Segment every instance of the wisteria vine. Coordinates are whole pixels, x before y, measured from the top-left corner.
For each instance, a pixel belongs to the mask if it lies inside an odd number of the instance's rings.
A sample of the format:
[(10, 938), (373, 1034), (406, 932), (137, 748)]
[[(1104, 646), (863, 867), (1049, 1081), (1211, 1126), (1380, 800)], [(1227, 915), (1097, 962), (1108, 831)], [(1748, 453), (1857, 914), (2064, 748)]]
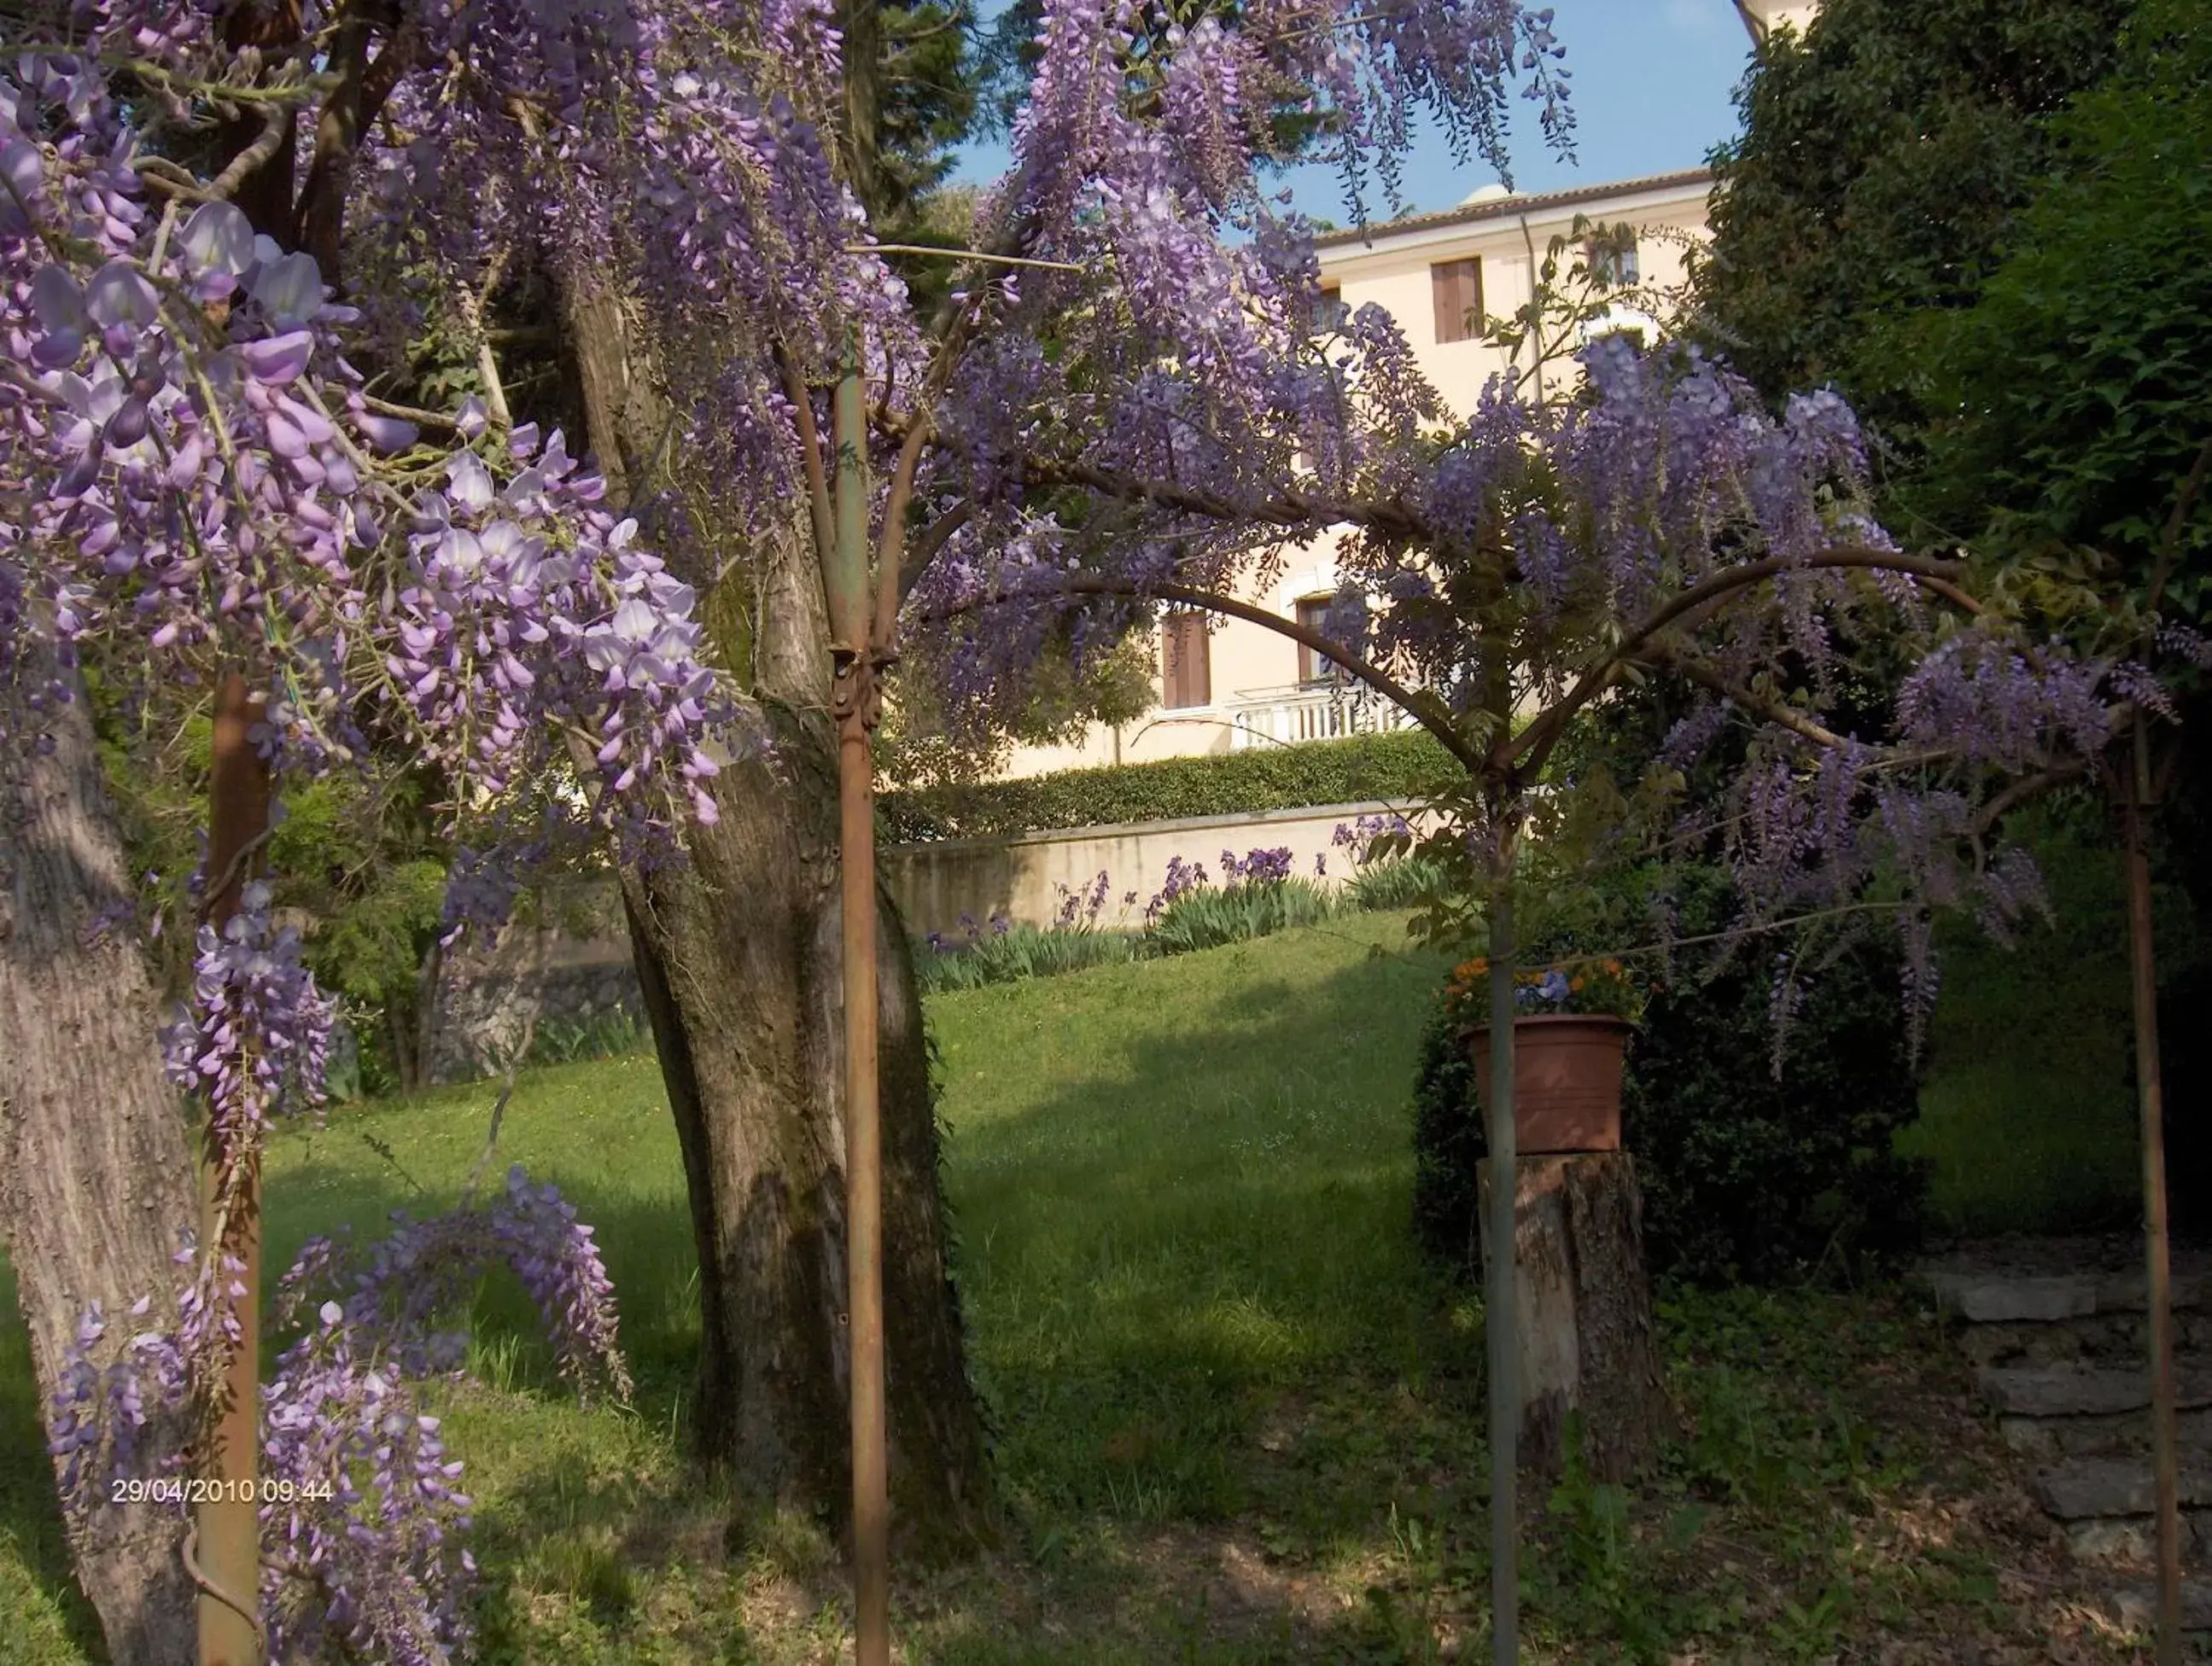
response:
[[(363, 1251), (342, 1239), (311, 1239), (278, 1285), (274, 1318), (279, 1329), (299, 1328), (264, 1390), (260, 1523), (264, 1548), (263, 1594), (271, 1663), (302, 1663), (345, 1657), (442, 1666), (466, 1647), (475, 1565), (466, 1546), (471, 1505), (423, 1387), (458, 1377), (467, 1350), (469, 1302), (488, 1272), (508, 1269), (533, 1299), (562, 1374), (580, 1394), (629, 1395), (611, 1286), (591, 1229), (550, 1184), (535, 1184), (516, 1166), (497, 1197), (422, 1221), (396, 1215), (391, 1233)], [(189, 1299), (182, 1331), (142, 1329), (116, 1339), (98, 1309), (87, 1312), (62, 1371), (49, 1421), (66, 1508), (81, 1523), (110, 1509), (186, 1502), (182, 1454), (149, 1451), (139, 1439), (155, 1410), (196, 1409), (199, 1395)], [(189, 1269), (200, 1258), (188, 1242), (177, 1259)]]

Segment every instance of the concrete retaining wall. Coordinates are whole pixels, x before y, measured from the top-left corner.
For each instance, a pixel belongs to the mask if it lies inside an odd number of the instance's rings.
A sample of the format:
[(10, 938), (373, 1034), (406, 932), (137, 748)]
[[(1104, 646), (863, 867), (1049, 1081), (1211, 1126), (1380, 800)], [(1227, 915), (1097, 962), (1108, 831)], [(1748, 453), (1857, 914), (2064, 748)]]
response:
[[(1393, 812), (1390, 805), (1373, 803), (1054, 831), (1010, 839), (950, 840), (890, 845), (880, 852), (884, 875), (914, 935), (962, 933), (963, 915), (980, 926), (1000, 914), (1018, 923), (1048, 925), (1060, 914), (1063, 892), (1088, 889), (1102, 871), (1108, 875), (1108, 901), (1097, 924), (1136, 927), (1176, 857), (1202, 865), (1216, 884), (1222, 882), (1221, 852), (1288, 847), (1295, 873), (1314, 878), (1322, 857), (1322, 883), (1340, 885), (1352, 871), (1349, 853), (1332, 842), (1337, 827)], [(610, 881), (568, 888), (533, 921), (512, 924), (493, 948), (451, 956), (443, 966), (428, 1041), (428, 1075), (435, 1082), (465, 1081), (503, 1071), (534, 1021), (540, 1038), (554, 1027), (589, 1025), (621, 1019), (643, 1026), (643, 1010), (616, 887)]]
[(963, 914), (980, 924), (1000, 914), (1020, 924), (1048, 924), (1060, 912), (1064, 892), (1090, 888), (1102, 871), (1108, 875), (1109, 900), (1099, 924), (1137, 925), (1150, 899), (1159, 891), (1172, 858), (1201, 864), (1216, 884), (1222, 882), (1219, 857), (1226, 849), (1241, 859), (1253, 848), (1290, 848), (1294, 874), (1316, 877), (1316, 857), (1323, 860), (1322, 883), (1339, 884), (1352, 871), (1349, 852), (1331, 844), (1336, 828), (1365, 816), (1393, 814), (1393, 806), (1368, 803), (1182, 820), (1054, 830), (1011, 839), (935, 841), (889, 845), (880, 854), (886, 878), (914, 934), (959, 932)]

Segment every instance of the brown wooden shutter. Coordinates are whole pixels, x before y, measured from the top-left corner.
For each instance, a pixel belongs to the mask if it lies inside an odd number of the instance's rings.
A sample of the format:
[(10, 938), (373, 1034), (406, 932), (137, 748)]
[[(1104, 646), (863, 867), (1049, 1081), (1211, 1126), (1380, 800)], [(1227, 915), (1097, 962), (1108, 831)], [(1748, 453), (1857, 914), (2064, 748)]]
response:
[[(1303, 642), (1297, 645), (1300, 682), (1310, 682), (1337, 678), (1339, 672), (1334, 662), (1309, 645)], [(1301, 626), (1316, 632), (1324, 632), (1327, 615), (1333, 601), (1331, 597), (1311, 597), (1299, 600), (1296, 605), (1297, 621)]]
[(1474, 339), (1478, 336), (1482, 304), (1480, 257), (1468, 258), (1431, 265), (1437, 342), (1448, 343)]
[(1202, 706), (1211, 704), (1209, 642), (1204, 615), (1194, 611), (1170, 614), (1162, 623), (1163, 678), (1164, 704), (1170, 708)]

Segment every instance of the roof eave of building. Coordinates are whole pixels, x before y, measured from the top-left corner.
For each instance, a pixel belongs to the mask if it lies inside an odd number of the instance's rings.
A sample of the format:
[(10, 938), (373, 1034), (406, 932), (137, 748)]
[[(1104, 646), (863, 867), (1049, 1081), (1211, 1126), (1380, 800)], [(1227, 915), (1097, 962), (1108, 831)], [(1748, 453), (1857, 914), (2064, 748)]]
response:
[(1497, 197), (1451, 209), (1322, 233), (1315, 239), (1315, 246), (1325, 257), (1352, 258), (1442, 240), (1466, 229), (1493, 223), (1510, 224), (1525, 218), (1619, 200), (1680, 196), (1711, 188), (1711, 170), (1703, 167), (1545, 193)]

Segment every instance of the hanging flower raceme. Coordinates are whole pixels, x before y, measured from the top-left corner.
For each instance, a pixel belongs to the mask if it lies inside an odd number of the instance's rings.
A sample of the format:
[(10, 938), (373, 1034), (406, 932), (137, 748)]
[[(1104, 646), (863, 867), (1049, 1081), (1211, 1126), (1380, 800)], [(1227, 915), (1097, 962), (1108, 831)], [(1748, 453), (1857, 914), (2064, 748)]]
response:
[(171, 1079), (179, 1087), (204, 1096), (210, 1111), (212, 1139), (257, 1148), (276, 1117), (315, 1110), (324, 1103), (324, 1074), (336, 1003), (321, 994), (301, 960), (297, 930), (272, 921), (270, 887), (256, 880), (243, 886), (237, 910), (219, 931), (210, 924), (199, 928), (191, 1004), (163, 1038)]
[[(341, 1238), (311, 1239), (276, 1287), (275, 1325), (300, 1327), (264, 1390), (260, 1469), (263, 1591), (271, 1662), (288, 1666), (344, 1656), (441, 1666), (465, 1655), (476, 1565), (466, 1547), (471, 1506), (422, 1386), (456, 1375), (466, 1354), (471, 1301), (488, 1273), (505, 1269), (533, 1299), (562, 1374), (580, 1394), (629, 1395), (611, 1287), (591, 1229), (552, 1185), (533, 1183), (517, 1167), (493, 1198), (420, 1221), (399, 1218), (388, 1236), (362, 1253)], [(185, 1505), (180, 1454), (149, 1446), (143, 1437), (155, 1419), (187, 1410), (195, 1390), (189, 1328), (197, 1301), (191, 1285), (181, 1300), (184, 1330), (149, 1324), (116, 1342), (102, 1314), (88, 1311), (61, 1372), (49, 1423), (69, 1514), (82, 1523), (109, 1509)], [(195, 1266), (198, 1253), (188, 1244), (178, 1260)], [(141, 1300), (131, 1317), (147, 1319), (151, 1303)]]
[(684, 813), (712, 817), (707, 736), (726, 711), (702, 662), (693, 596), (604, 504), (601, 481), (532, 428), (489, 434), (480, 407), (461, 411), (450, 451), (425, 448), (416, 424), (378, 409), (340, 350), (358, 315), (330, 301), (314, 260), (259, 238), (230, 203), (149, 209), (130, 156), (138, 137), (88, 60), (32, 55), (0, 70), (0, 152), (9, 188), (0, 229), (0, 676), (21, 664), (19, 633), (36, 628), (52, 642), (57, 682), (12, 691), (9, 746), (35, 743), (37, 714), (67, 693), (80, 643), (101, 639), (119, 676), (196, 680), (243, 662), (272, 692), (258, 744), (281, 769), (316, 772), (365, 754), (364, 717), (447, 770), (465, 809), (497, 803), (522, 780), (568, 772), (582, 742), (599, 790), (574, 802), (635, 851), (665, 847)]
[(243, 886), (238, 909), (220, 930), (203, 924), (198, 934), (191, 1000), (162, 1038), (171, 1081), (199, 1096), (206, 1107), (205, 1148), (213, 1169), (213, 1230), (181, 1299), (179, 1342), (207, 1426), (220, 1414), (225, 1367), (240, 1337), (236, 1304), (244, 1293), (240, 1246), (253, 1227), (246, 1193), (276, 1118), (318, 1109), (324, 1101), (324, 1076), (336, 1003), (321, 995), (301, 959), (297, 930), (273, 924), (269, 885), (257, 881)]
[(507, 451), (521, 467), (502, 485), (472, 451), (452, 458), (441, 487), (424, 491), (413, 503), (405, 581), (393, 601), (397, 639), (386, 663), (428, 740), (431, 756), (489, 795), (503, 794), (528, 772), (546, 768), (554, 754), (550, 724), (592, 739), (594, 763), (613, 804), (663, 772), (686, 782), (694, 813), (711, 822), (714, 805), (702, 784), (716, 772), (701, 744), (720, 706), (693, 615), (694, 593), (668, 575), (658, 558), (635, 545), (635, 522), (615, 519), (597, 506), (604, 491), (597, 476), (578, 471), (557, 430), (544, 443), (527, 427), (507, 436)]

